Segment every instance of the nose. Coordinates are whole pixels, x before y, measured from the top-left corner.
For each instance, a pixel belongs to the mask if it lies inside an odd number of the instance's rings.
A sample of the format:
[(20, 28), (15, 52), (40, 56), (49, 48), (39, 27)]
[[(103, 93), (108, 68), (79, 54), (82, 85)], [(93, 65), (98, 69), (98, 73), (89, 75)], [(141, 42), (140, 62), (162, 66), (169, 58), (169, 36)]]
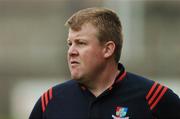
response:
[(68, 56), (77, 56), (78, 54), (78, 52), (77, 47), (76, 49), (74, 45), (70, 45), (72, 46), (69, 46), (68, 52)]

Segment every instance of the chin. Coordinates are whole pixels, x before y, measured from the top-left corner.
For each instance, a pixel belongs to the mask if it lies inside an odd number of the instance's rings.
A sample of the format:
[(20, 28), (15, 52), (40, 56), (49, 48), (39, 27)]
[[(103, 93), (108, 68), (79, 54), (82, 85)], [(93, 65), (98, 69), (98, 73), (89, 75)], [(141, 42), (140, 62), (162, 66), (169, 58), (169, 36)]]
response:
[(81, 78), (82, 77), (80, 72), (76, 70), (71, 70), (70, 74), (71, 72), (71, 78), (77, 80)]
[(82, 83), (83, 82), (83, 78), (80, 76), (75, 75), (71, 75), (71, 77), (72, 79), (78, 81), (76, 82)]
[(74, 80), (79, 80), (81, 77), (77, 75), (72, 75), (71, 73), (71, 78)]

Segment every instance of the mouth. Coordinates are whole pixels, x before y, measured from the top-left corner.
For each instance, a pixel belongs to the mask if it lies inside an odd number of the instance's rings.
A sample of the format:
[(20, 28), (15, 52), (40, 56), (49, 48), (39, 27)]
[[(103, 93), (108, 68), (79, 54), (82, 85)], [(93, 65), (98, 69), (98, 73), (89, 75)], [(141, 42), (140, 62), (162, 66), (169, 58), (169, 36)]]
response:
[(75, 61), (70, 61), (71, 66), (72, 65), (74, 65), (81, 64), (79, 62)]

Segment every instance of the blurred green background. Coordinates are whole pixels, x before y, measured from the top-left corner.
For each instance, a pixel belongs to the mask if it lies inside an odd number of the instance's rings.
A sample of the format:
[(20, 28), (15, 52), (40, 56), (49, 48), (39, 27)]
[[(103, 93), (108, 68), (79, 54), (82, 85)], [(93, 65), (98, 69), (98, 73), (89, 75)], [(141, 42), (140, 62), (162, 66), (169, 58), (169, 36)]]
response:
[(67, 48), (66, 41), (68, 29), (64, 25), (65, 21), (75, 12), (80, 9), (88, 7), (107, 7), (117, 12), (121, 20), (123, 26), (124, 42), (123, 51), (121, 61), (126, 66), (126, 70), (139, 74), (154, 80), (158, 81), (174, 90), (180, 96), (180, 1), (168, 0), (106, 0), (0, 0), (0, 89), (0, 119), (27, 119), (35, 103), (42, 93), (48, 89), (49, 87), (68, 80), (70, 77), (66, 59), (66, 52)]

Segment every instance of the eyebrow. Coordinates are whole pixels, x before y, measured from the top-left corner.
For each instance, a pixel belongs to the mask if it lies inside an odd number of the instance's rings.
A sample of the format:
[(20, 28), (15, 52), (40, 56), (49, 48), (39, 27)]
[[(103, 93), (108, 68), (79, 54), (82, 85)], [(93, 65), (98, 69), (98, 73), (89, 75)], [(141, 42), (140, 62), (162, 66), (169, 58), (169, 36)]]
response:
[[(74, 41), (86, 41), (88, 40), (82, 39), (74, 39)], [(67, 39), (67, 42), (71, 42), (71, 40), (69, 39)]]

